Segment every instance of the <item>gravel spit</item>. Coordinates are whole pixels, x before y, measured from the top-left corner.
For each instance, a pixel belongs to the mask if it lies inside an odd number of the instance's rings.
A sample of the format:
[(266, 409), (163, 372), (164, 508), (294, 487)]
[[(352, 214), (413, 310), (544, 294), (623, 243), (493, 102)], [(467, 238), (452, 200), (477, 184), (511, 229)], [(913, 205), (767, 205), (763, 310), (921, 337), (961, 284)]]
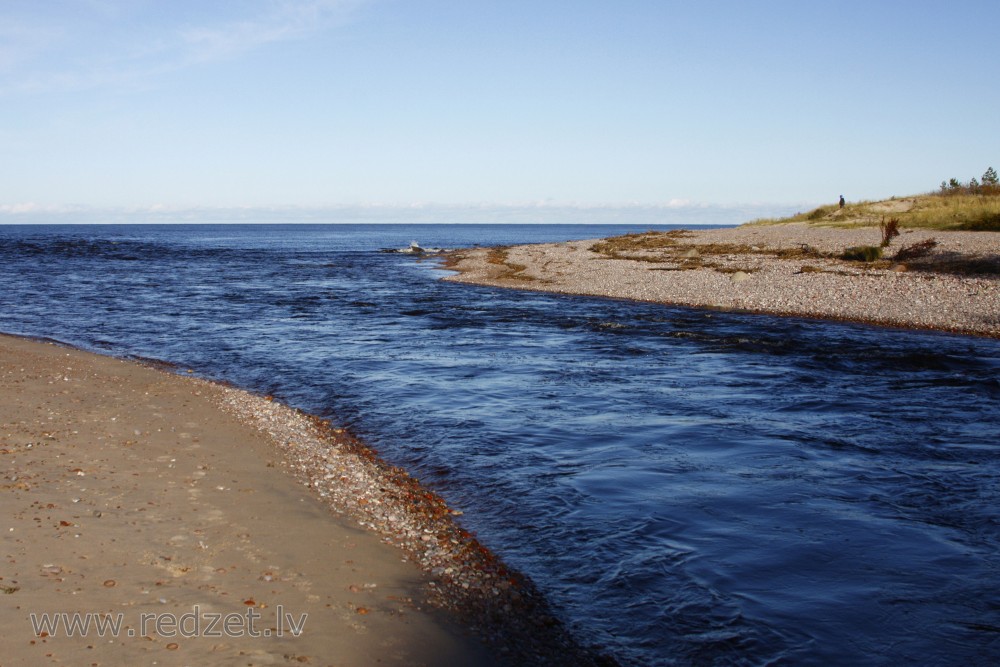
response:
[[(488, 248), (452, 251), (447, 258), (447, 266), (459, 273), (444, 280), (529, 290), (610, 297), (704, 308), (864, 322), (892, 327), (932, 329), (1000, 338), (1000, 272), (983, 272), (982, 267), (1000, 267), (1000, 232), (944, 232), (936, 230), (905, 230), (886, 250), (888, 260), (867, 264), (833, 258), (848, 247), (880, 244), (879, 228), (824, 228), (802, 224), (746, 225), (741, 227), (673, 233), (670, 247), (628, 250), (613, 257), (591, 250), (599, 239), (510, 247), (499, 263), (495, 251)], [(933, 238), (938, 243), (927, 257), (907, 262), (891, 259), (900, 248)], [(972, 274), (961, 267), (979, 266)]]

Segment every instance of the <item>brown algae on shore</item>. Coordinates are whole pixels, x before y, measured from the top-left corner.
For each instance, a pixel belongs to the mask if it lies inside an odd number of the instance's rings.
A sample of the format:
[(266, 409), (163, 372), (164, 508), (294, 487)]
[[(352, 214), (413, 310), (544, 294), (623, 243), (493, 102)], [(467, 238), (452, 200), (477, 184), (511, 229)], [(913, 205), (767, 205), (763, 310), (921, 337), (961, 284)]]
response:
[(842, 258), (845, 248), (864, 246), (878, 247), (883, 235), (877, 227), (834, 228), (798, 223), (779, 225), (750, 225), (720, 229), (656, 231), (608, 238), (504, 248), (505, 262), (527, 267), (522, 271), (535, 281), (510, 280), (484, 259), (484, 249), (454, 251), (447, 266), (459, 274), (445, 280), (544, 291), (609, 297), (687, 306), (941, 330), (1000, 337), (1000, 233), (901, 229), (899, 238), (881, 250), (886, 258), (862, 257), (860, 262)]
[(534, 280), (531, 276), (523, 274), (528, 267), (523, 264), (513, 263), (509, 261), (509, 246), (497, 246), (491, 248), (487, 256), (487, 261), (491, 264), (500, 267), (501, 271), (496, 277), (502, 280)]

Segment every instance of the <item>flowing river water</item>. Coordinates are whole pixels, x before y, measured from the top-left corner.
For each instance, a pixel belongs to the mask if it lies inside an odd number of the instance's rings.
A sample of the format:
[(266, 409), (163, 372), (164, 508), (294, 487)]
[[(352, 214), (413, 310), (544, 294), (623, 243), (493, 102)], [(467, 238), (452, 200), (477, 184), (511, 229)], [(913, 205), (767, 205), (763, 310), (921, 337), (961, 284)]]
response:
[(161, 359), (263, 393), (351, 428), (391, 462), (402, 465), (464, 512), (463, 523), (506, 561), (531, 577), (583, 643), (598, 645), (624, 664), (988, 665), (1000, 660), (1000, 340), (441, 283), (438, 262), (377, 251), (410, 243), (454, 247), (592, 238), (630, 231), (627, 227), (540, 225), (181, 225), (173, 226), (0, 226), (0, 331), (48, 337), (105, 353)]

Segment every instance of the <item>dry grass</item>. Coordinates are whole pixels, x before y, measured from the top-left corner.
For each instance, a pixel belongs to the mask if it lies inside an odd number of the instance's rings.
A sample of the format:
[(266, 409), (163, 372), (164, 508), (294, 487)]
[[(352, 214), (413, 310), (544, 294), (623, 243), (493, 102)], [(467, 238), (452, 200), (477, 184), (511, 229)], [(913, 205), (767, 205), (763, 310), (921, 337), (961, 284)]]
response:
[(948, 230), (987, 231), (1000, 231), (1000, 195), (955, 194), (944, 196), (936, 193), (874, 202), (866, 201), (848, 204), (842, 209), (836, 206), (822, 206), (810, 211), (779, 219), (759, 219), (747, 224), (765, 225), (795, 222), (840, 227), (877, 226), (888, 215), (897, 220), (901, 228), (926, 228)]
[(904, 226), (975, 231), (1000, 231), (1000, 196), (953, 195), (951, 196), (929, 196), (921, 199), (918, 205), (901, 221)]

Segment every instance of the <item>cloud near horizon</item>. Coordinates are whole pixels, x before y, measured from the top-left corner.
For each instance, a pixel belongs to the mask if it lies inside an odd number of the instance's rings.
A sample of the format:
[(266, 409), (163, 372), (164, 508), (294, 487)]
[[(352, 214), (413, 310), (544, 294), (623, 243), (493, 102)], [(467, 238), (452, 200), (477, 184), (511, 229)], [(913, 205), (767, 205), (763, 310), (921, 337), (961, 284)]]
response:
[(176, 207), (159, 204), (141, 207), (103, 208), (98, 207), (41, 205), (34, 203), (0, 204), (0, 224), (99, 224), (296, 223), (351, 223), (360, 224), (403, 223), (407, 224), (458, 223), (487, 224), (572, 224), (737, 225), (757, 218), (785, 216), (809, 208), (811, 204), (792, 205), (751, 203), (736, 205), (715, 205), (700, 203), (680, 204), (676, 200), (663, 204), (560, 204), (549, 202), (506, 204), (443, 204), (423, 203), (396, 205), (372, 203), (316, 207), (300, 206), (242, 207)]

